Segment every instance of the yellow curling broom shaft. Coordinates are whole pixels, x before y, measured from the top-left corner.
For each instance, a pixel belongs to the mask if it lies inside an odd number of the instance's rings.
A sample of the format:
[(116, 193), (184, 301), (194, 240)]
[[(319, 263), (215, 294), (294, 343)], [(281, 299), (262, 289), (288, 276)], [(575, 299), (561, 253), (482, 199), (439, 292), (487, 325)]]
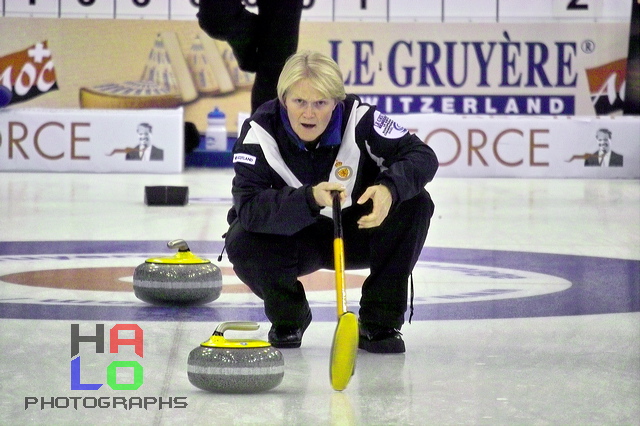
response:
[(341, 209), (339, 191), (332, 191), (333, 199), (334, 240), (334, 262), (336, 285), (337, 307), (337, 315), (339, 319), (345, 312), (347, 307), (347, 303), (345, 285), (345, 272), (344, 245), (342, 231)]
[(358, 327), (357, 318), (353, 312), (346, 311), (347, 307), (346, 293), (344, 276), (345, 266), (344, 245), (343, 241), (340, 196), (339, 191), (332, 191), (333, 201), (334, 241), (334, 264), (336, 281), (337, 309), (338, 321), (332, 346), (330, 366), (330, 378), (332, 386), (335, 390), (341, 391), (345, 389), (354, 372), (358, 341)]
[(347, 304), (346, 293), (344, 283), (344, 249), (343, 240), (337, 237), (334, 241), (334, 256), (336, 283), (337, 309), (337, 314), (339, 318), (345, 313)]

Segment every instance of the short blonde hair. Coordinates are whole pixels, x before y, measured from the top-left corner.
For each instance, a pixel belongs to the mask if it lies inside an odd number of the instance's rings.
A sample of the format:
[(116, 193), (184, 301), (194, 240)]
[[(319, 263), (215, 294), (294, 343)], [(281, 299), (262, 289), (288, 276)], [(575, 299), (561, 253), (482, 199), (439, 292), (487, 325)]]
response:
[(290, 88), (299, 81), (304, 79), (308, 80), (313, 88), (317, 90), (325, 97), (329, 99), (334, 99), (338, 102), (344, 100), (346, 96), (342, 74), (336, 62), (329, 57), (321, 53), (307, 50), (296, 53), (287, 60), (279, 77), (277, 88), (278, 99), (284, 106), (287, 92)]

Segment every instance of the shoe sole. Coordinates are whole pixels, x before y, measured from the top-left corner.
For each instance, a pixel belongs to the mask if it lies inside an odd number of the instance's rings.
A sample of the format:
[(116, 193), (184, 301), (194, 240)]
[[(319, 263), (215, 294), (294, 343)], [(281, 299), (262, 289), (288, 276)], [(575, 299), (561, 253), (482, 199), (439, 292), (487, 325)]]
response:
[(268, 342), (272, 345), (270, 346), (281, 349), (285, 349), (300, 348), (301, 346), (301, 340), (297, 342), (280, 343), (276, 342)]
[(359, 343), (358, 347), (368, 352), (373, 353), (387, 354), (394, 353), (403, 353), (406, 351), (404, 341), (399, 337), (393, 337), (378, 341), (371, 341), (367, 339), (363, 336), (360, 336)]

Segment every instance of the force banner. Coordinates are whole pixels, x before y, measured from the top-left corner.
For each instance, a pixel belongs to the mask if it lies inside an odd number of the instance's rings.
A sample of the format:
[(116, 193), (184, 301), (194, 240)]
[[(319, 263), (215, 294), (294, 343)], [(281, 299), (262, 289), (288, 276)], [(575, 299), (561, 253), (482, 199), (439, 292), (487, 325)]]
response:
[[(628, 23), (533, 23), (523, 24), (302, 22), (299, 49), (317, 50), (332, 56), (342, 68), (347, 92), (356, 93), (385, 113), (434, 113), (457, 114), (585, 116), (621, 114), (624, 99), (629, 33)], [(194, 122), (201, 132), (206, 128), (206, 115), (215, 105), (226, 113), (228, 130), (235, 133), (237, 113), (250, 111), (250, 92), (253, 76), (239, 70), (228, 44), (211, 40), (193, 21), (0, 18), (0, 83), (14, 92), (11, 108), (23, 107), (72, 108), (148, 108), (185, 106), (185, 120)]]
[(414, 133), (434, 149), (440, 162), (438, 177), (484, 177), (551, 178), (640, 178), (640, 117), (574, 117), (561, 119), (540, 117), (496, 117), (482, 116), (468, 117), (432, 114), (393, 115), (394, 120)]
[(0, 171), (92, 172), (167, 173), (181, 173), (184, 165), (183, 133), (183, 110), (178, 109), (132, 111), (120, 110), (11, 109), (0, 111)]

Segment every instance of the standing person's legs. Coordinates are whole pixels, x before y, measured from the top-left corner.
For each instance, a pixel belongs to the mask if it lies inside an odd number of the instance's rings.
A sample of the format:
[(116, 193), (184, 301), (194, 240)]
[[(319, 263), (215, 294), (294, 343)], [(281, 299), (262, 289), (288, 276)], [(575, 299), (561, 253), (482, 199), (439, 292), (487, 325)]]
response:
[(257, 50), (256, 73), (251, 95), (252, 113), (265, 102), (277, 97), (277, 81), (287, 59), (297, 51), (299, 36), (299, 31), (303, 0), (258, 0), (257, 3), (259, 11), (257, 33)]
[(258, 16), (246, 10), (241, 0), (200, 0), (199, 9), (197, 15), (199, 26), (212, 38), (225, 41), (230, 45), (241, 69), (248, 72), (255, 72), (257, 68), (257, 46)]
[(251, 113), (265, 102), (275, 98), (278, 78), (287, 59), (297, 51), (303, 0), (257, 0), (258, 14), (254, 14), (246, 9), (240, 0), (200, 0), (199, 11), (197, 15), (200, 27), (212, 38), (227, 41), (231, 47), (241, 69), (248, 72), (256, 72), (251, 95)]

